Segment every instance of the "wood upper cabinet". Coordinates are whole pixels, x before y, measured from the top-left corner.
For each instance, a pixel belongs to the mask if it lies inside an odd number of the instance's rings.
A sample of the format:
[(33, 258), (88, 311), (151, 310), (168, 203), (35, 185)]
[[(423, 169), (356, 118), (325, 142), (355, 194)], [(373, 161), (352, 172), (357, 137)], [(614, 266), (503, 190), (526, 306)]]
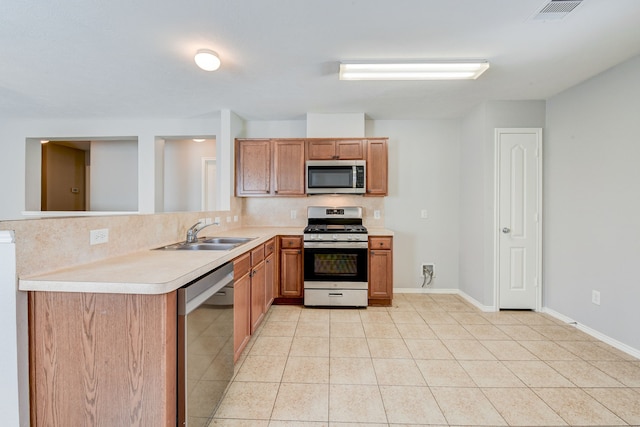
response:
[(281, 139), (274, 140), (268, 139), (236, 139), (236, 160), (235, 164), (236, 190), (236, 196), (305, 196), (305, 140)]
[(366, 160), (367, 173), (366, 184), (366, 195), (375, 196), (386, 196), (388, 192), (388, 155), (387, 138), (382, 138), (378, 139), (370, 139), (367, 141)]
[(386, 196), (388, 192), (388, 138), (363, 139), (359, 138), (336, 139), (235, 139), (236, 157), (235, 162), (236, 196), (243, 197), (276, 196), (305, 196), (305, 160), (366, 160), (366, 196)]
[(235, 145), (236, 159), (235, 165), (236, 167), (236, 196), (252, 196), (269, 195), (271, 192), (271, 141), (268, 139), (248, 139), (246, 140), (236, 139)]
[(274, 176), (272, 192), (275, 195), (298, 195), (303, 196), (305, 193), (305, 144), (304, 140), (273, 140), (273, 170)]
[(279, 296), (286, 298), (299, 298), (303, 296), (303, 267), (302, 240), (302, 236), (282, 236), (280, 239), (280, 285)]
[(393, 268), (392, 237), (369, 237), (369, 303), (375, 305), (390, 305), (393, 297)]
[(341, 139), (339, 140), (309, 140), (307, 150), (307, 160), (360, 160), (364, 159), (364, 141), (361, 139)]

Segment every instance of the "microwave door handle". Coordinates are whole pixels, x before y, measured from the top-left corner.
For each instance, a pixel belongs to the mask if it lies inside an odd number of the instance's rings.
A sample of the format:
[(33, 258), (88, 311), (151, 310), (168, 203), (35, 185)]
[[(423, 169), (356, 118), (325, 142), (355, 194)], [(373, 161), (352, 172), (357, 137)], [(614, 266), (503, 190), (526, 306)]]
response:
[(357, 187), (357, 168), (358, 167), (354, 166), (352, 168), (352, 188), (356, 189), (355, 188)]

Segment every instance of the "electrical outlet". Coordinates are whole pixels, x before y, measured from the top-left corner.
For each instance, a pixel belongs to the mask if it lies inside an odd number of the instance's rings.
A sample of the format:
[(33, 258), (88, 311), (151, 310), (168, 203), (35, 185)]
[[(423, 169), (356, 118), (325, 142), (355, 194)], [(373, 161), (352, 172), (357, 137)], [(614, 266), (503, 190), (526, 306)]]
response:
[(596, 305), (600, 305), (600, 292), (595, 290), (592, 290), (592, 303)]
[(427, 209), (422, 209), (421, 212), (421, 217), (422, 219), (426, 219), (428, 218), (428, 214)]
[(205, 218), (204, 224), (208, 225), (212, 224), (212, 218), (210, 217), (206, 217), (208, 218)]
[(93, 245), (107, 243), (109, 239), (109, 230), (107, 229), (98, 229), (94, 230), (90, 230), (90, 245)]
[(374, 219), (380, 219), (381, 215), (380, 214), (380, 210), (374, 210)]
[(290, 211), (290, 218), (292, 219), (296, 219), (297, 217), (297, 210), (293, 209), (291, 210)]
[(434, 264), (423, 263), (421, 266), (421, 275), (424, 276), (435, 277), (434, 268)]
[(238, 222), (238, 215), (234, 215), (233, 220), (234, 222)]

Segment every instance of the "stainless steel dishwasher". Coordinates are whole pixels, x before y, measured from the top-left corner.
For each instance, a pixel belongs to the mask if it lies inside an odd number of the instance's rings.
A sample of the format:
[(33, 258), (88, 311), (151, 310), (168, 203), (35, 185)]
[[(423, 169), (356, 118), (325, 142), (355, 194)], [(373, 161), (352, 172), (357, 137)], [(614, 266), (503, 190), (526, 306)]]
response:
[(179, 289), (177, 297), (178, 303), (178, 356), (177, 401), (178, 426), (207, 425), (216, 410), (233, 375), (233, 263), (227, 263)]

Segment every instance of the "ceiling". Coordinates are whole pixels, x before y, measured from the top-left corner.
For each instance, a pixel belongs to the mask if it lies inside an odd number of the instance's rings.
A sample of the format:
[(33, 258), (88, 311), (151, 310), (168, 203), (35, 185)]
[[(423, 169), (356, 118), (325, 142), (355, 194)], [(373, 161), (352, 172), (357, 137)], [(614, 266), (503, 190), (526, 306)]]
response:
[[(181, 119), (214, 116), (226, 108), (249, 120), (280, 120), (303, 119), (307, 113), (363, 112), (371, 119), (457, 118), (485, 100), (545, 99), (640, 53), (640, 0), (586, 0), (562, 20), (544, 21), (531, 19), (546, 0), (192, 0), (185, 2), (162, 0), (60, 0), (56, 1), (4, 0), (0, 5), (0, 118), (172, 118)], [(338, 80), (339, 61), (373, 59), (487, 59), (492, 67), (476, 81), (347, 82)], [(219, 72), (206, 72), (195, 67), (193, 56), (200, 47), (218, 51), (223, 63)]]

